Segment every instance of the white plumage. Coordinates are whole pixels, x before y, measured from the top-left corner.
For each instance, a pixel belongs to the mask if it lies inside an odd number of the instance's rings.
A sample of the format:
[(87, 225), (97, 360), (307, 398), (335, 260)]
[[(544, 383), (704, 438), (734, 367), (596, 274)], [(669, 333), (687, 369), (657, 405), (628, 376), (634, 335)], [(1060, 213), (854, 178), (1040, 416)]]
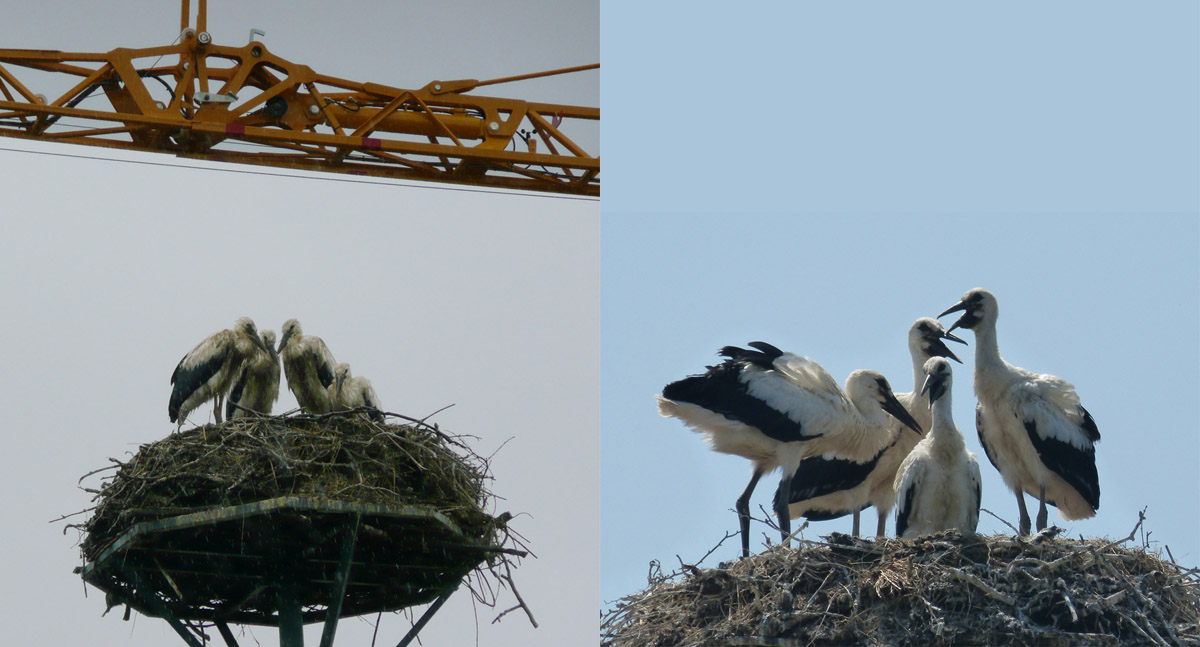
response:
[(327, 390), (331, 411), (344, 411), (362, 408), (370, 409), (367, 415), (378, 422), (382, 422), (383, 418), (379, 399), (370, 381), (364, 377), (352, 377), (349, 365), (345, 363), (341, 363), (336, 366), (334, 374), (334, 381)]
[(214, 419), (218, 424), (222, 422), (221, 409), (222, 401), (243, 364), (259, 353), (267, 354), (267, 350), (258, 335), (254, 322), (250, 318), (244, 317), (237, 320), (233, 328), (219, 331), (209, 336), (183, 357), (170, 377), (173, 387), (168, 410), (171, 422), (177, 422), (177, 429), (181, 427), (188, 414), (204, 402), (214, 399)]
[[(878, 513), (877, 536), (884, 536), (886, 521), (895, 501), (894, 479), (899, 465), (922, 437), (897, 419), (888, 417), (888, 435), (894, 439), (872, 463), (856, 463), (835, 455), (806, 459), (799, 466), (792, 480), (789, 509), (792, 518), (805, 517), (812, 521), (838, 518), (850, 512), (853, 516), (852, 534), (859, 535), (859, 511), (869, 505), (874, 505)], [(913, 364), (914, 384), (912, 392), (894, 394), (922, 429), (929, 429), (932, 417), (928, 403), (918, 395), (926, 377), (924, 369), (925, 362), (932, 357), (947, 357), (960, 362), (943, 341), (947, 339), (966, 344), (962, 340), (946, 332), (938, 321), (927, 317), (917, 319), (909, 329), (907, 339)]]
[(261, 331), (260, 338), (267, 353), (257, 352), (244, 364), (232, 386), (227, 400), (226, 419), (230, 419), (253, 416), (255, 412), (262, 414), (270, 414), (273, 404), (278, 399), (281, 369), (278, 354), (275, 347), (276, 341), (275, 333), (270, 329)]
[(847, 378), (844, 392), (824, 369), (808, 358), (784, 352), (764, 342), (752, 342), (753, 351), (727, 346), (719, 352), (728, 359), (704, 373), (668, 384), (657, 398), (660, 414), (676, 418), (707, 437), (715, 451), (742, 456), (754, 462), (754, 471), (748, 486), (736, 502), (744, 556), (749, 554), (749, 498), (761, 476), (779, 466), (784, 470), (774, 506), (785, 541), (791, 531), (786, 498), (795, 469), (805, 458), (832, 453), (858, 463), (868, 462), (889, 444), (885, 411), (919, 430), (919, 426), (894, 396), (885, 378), (875, 371), (857, 370)]
[(295, 318), (287, 320), (282, 329), (282, 337), (279, 344), (279, 353), (289, 388), (295, 396), (298, 404), (307, 412), (315, 414), (327, 413), (330, 409), (327, 389), (333, 383), (336, 361), (323, 340), (319, 337), (304, 335), (299, 323)]
[(1020, 517), (1019, 533), (1029, 534), (1031, 525), (1024, 499), (1024, 492), (1037, 497), (1040, 503), (1036, 529), (1043, 530), (1047, 522), (1047, 504), (1055, 505), (1064, 519), (1073, 520), (1094, 516), (1100, 502), (1100, 490), (1095, 462), (1095, 443), (1101, 438), (1097, 426), (1069, 382), (1052, 375), (1037, 374), (1008, 364), (999, 355), (996, 331), (998, 308), (997, 299), (988, 291), (978, 288), (968, 291), (959, 302), (938, 316), (960, 311), (964, 313), (949, 329), (960, 327), (973, 330), (976, 337), (974, 389), (978, 399), (976, 420), (980, 441), (989, 459), (1017, 497)]
[(932, 424), (929, 432), (908, 454), (895, 475), (894, 486), (898, 499), (896, 529), (897, 536), (910, 538), (951, 529), (974, 533), (977, 526), (981, 500), (981, 478), (975, 455), (966, 449), (964, 438), (953, 422), (951, 411), (952, 370), (946, 358), (936, 357), (928, 360), (924, 368), (927, 375), (920, 395), (927, 395), (932, 412)]

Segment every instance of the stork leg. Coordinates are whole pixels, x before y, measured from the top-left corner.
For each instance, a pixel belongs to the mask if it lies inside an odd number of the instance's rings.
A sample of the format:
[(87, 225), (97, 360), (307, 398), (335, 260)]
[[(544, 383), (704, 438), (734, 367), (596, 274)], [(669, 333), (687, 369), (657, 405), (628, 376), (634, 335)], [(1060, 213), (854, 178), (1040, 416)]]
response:
[(222, 394), (218, 393), (214, 400), (215, 406), (214, 410), (215, 422), (217, 424), (221, 424), (222, 422), (221, 410), (222, 406)]
[(745, 490), (737, 500), (735, 506), (739, 519), (742, 548), (743, 557), (749, 557), (749, 525), (750, 521), (749, 506), (749, 499), (764, 471), (761, 467), (756, 466), (751, 479)]
[(781, 481), (775, 502), (775, 511), (779, 524), (781, 535), (781, 544), (785, 546), (790, 546), (790, 536), (791, 532), (790, 525), (789, 501), (791, 489), (791, 477), (795, 470), (788, 471), (785, 466), (784, 471), (784, 476)]
[(853, 514), (852, 534), (854, 537), (858, 537), (860, 533), (860, 512), (856, 510)]
[(1031, 522), (1024, 499), (1024, 494), (1022, 490), (1017, 490), (1016, 497), (1018, 502), (1020, 518), (1019, 521), (1019, 535), (1024, 536), (1029, 535), (1030, 531)]
[(1039, 497), (1040, 505), (1036, 520), (1037, 526), (1037, 530), (1040, 532), (1046, 528), (1048, 519), (1048, 513), (1045, 501), (1045, 486), (1041, 485), (1039, 489)]
[(877, 509), (878, 515), (877, 533), (876, 537), (880, 538), (884, 537), (886, 533), (887, 513), (881, 509)]

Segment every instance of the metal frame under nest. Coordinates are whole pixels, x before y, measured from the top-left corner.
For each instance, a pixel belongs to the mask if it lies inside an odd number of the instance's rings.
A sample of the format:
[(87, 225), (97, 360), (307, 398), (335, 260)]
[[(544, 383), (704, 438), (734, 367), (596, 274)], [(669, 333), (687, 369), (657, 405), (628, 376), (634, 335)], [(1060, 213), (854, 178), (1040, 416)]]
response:
[(394, 610), (434, 601), (399, 644), (407, 645), (458, 586), (464, 576), (493, 554), (518, 552), (470, 539), (439, 511), (423, 505), (386, 506), (304, 497), (282, 497), (253, 503), (226, 507), (133, 525), (80, 572), (84, 580), (106, 592), (109, 605), (125, 604), (148, 616), (164, 618), (190, 646), (201, 647), (199, 622), (213, 622), (229, 647), (238, 647), (228, 623), (278, 626), (281, 647), (302, 647), (304, 624), (324, 620), (321, 647), (332, 646), (338, 618)]

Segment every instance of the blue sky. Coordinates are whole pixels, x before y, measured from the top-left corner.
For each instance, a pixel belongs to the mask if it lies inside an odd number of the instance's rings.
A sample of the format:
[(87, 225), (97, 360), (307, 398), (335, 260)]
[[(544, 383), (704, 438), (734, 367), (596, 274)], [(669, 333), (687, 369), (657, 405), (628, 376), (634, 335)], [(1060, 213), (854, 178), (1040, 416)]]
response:
[[(677, 420), (659, 418), (652, 398), (667, 382), (704, 370), (720, 346), (762, 340), (818, 360), (840, 382), (855, 368), (875, 368), (904, 392), (913, 388), (905, 333), (915, 318), (941, 313), (971, 287), (987, 287), (998, 297), (1000, 353), (1013, 364), (1073, 381), (1104, 436), (1096, 451), (1103, 499), (1096, 519), (1067, 523), (1050, 513), (1071, 535), (1125, 537), (1146, 506), (1151, 541), (1191, 567), (1200, 564), (1200, 529), (1194, 500), (1200, 488), (1200, 449), (1193, 407), (1200, 389), (1200, 131), (1198, 7), (1180, 2), (1135, 7), (1111, 2), (1020, 3), (1000, 5), (924, 2), (872, 7), (803, 3), (745, 11), (644, 12), (617, 27), (627, 34), (617, 55), (605, 48), (604, 96), (627, 96), (604, 113), (608, 166), (602, 229), (601, 600), (606, 603), (644, 588), (648, 562), (659, 559), (667, 569), (698, 559), (738, 525), (731, 506), (751, 474), (746, 460), (716, 454)], [(974, 335), (955, 368), (955, 420), (977, 454), (971, 387)], [(983, 506), (1015, 523), (1016, 503), (983, 457)], [(810, 525), (805, 538), (850, 529), (847, 519)], [(762, 480), (751, 507), (768, 506), (779, 474)], [(731, 538), (706, 563), (736, 557), (737, 541)], [(777, 533), (755, 523), (751, 544), (762, 550), (764, 532), (777, 542)], [(604, 4), (602, 29), (628, 8)], [(979, 529), (998, 532), (1005, 526), (984, 513)], [(669, 17), (673, 38), (655, 38)], [(874, 528), (874, 511), (867, 511), (864, 527)]]
[[(709, 451), (701, 438), (677, 421), (658, 417), (653, 396), (667, 383), (715, 363), (719, 346), (761, 340), (816, 359), (841, 383), (854, 368), (881, 370), (899, 391), (913, 389), (906, 330), (918, 316), (937, 316), (973, 286), (988, 287), (999, 299), (998, 336), (1002, 355), (1013, 364), (1072, 380), (1102, 432), (1096, 456), (1103, 491), (1100, 513), (1095, 519), (1065, 524), (1053, 511), (1050, 518), (1074, 535), (1120, 537), (1133, 527), (1139, 509), (1149, 506), (1147, 528), (1185, 564), (1200, 564), (1200, 537), (1194, 512), (1200, 454), (1192, 404), (1199, 390), (1200, 268), (1197, 262), (1200, 229), (1195, 216), (931, 216), (629, 216), (616, 228), (610, 214), (605, 222), (602, 288), (602, 600), (640, 590), (650, 559), (677, 566), (674, 555), (695, 561), (737, 524), (731, 505), (750, 477), (749, 462)], [(965, 332), (970, 349), (953, 348), (966, 365), (955, 365), (954, 418), (980, 459), (984, 480), (983, 506), (1015, 524), (1016, 502), (983, 457), (975, 435), (971, 381), (974, 336)], [(850, 531), (849, 519), (813, 524), (805, 537)], [(751, 504), (769, 507), (778, 473), (763, 479)], [(737, 541), (730, 540), (710, 562), (737, 556)], [(979, 528), (990, 533), (1004, 527), (985, 513)], [(755, 525), (752, 540), (761, 550), (763, 525)], [(868, 511), (863, 526), (874, 529), (874, 511)]]

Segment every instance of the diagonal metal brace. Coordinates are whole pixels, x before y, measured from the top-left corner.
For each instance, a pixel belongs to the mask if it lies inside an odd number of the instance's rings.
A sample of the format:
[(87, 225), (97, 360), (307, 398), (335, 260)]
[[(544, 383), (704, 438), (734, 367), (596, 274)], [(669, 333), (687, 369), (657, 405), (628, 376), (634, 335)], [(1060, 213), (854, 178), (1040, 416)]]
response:
[(146, 591), (141, 584), (141, 579), (136, 570), (127, 568), (119, 563), (117, 567), (133, 585), (134, 596), (138, 598), (141, 603), (167, 621), (170, 626), (177, 632), (190, 647), (204, 647), (196, 638), (165, 604), (150, 592)]
[(456, 590), (458, 585), (456, 584), (448, 589), (432, 603), (430, 607), (424, 612), (419, 620), (412, 627), (402, 640), (398, 643), (397, 647), (405, 647), (415, 638), (417, 634), (446, 601), (451, 594)]
[(334, 638), (349, 580), (349, 574), (357, 541), (357, 536), (361, 521), (361, 514), (356, 512), (353, 516), (352, 526), (344, 533), (338, 567), (333, 579), (333, 587), (320, 642), (320, 647), (332, 647)]

